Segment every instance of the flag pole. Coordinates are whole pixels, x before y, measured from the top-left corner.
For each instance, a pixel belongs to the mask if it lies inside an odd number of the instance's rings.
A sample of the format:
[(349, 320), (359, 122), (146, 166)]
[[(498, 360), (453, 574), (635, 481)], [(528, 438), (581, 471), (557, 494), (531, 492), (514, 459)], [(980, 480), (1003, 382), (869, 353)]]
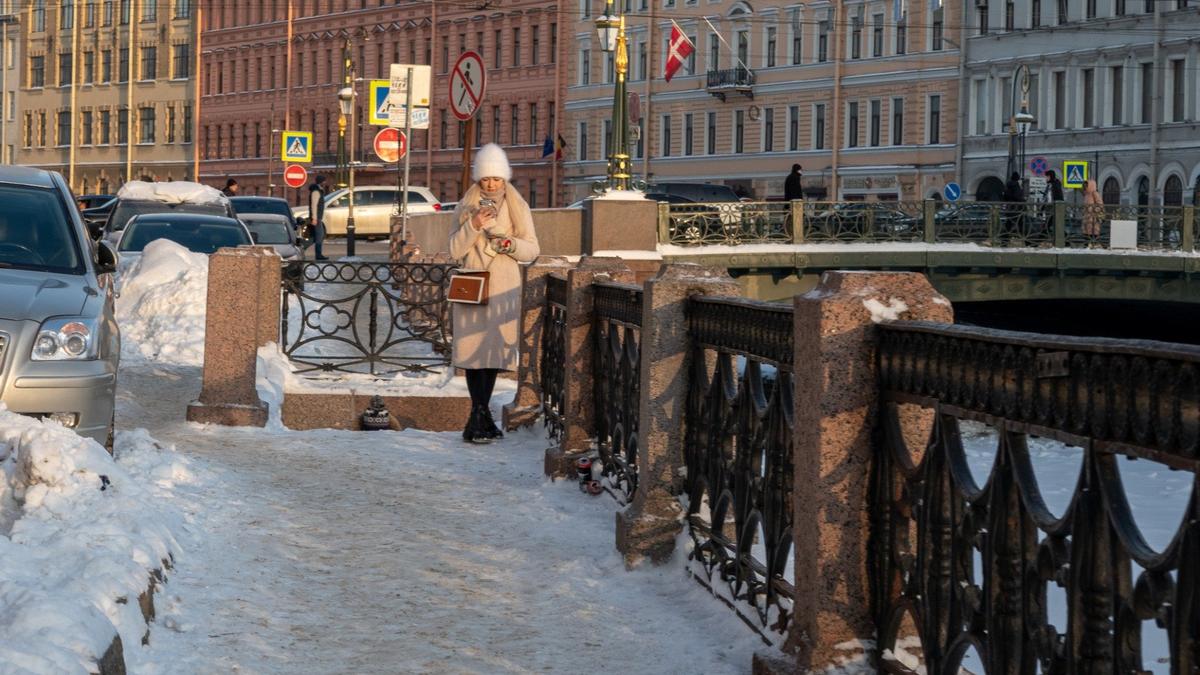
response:
[(725, 45), (741, 67), (748, 71), (749, 69), (746, 65), (740, 58), (735, 50), (730, 43), (729, 44), (720, 32), (712, 23), (707, 16), (702, 16), (702, 18), (718, 38), (721, 43)]

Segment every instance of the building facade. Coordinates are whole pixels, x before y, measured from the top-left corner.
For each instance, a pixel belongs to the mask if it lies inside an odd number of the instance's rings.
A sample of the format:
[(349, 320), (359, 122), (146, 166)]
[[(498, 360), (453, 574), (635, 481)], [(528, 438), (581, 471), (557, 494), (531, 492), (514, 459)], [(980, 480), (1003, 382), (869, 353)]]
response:
[[(369, 79), (388, 79), (392, 62), (432, 65), (431, 119), (428, 131), (414, 131), (409, 143), (412, 183), (429, 187), (443, 202), (459, 199), (464, 141), (474, 147), (494, 141), (506, 149), (514, 170), (513, 182), (535, 207), (549, 206), (557, 169), (550, 158), (542, 158), (543, 144), (558, 120), (561, 98), (557, 5), (531, 0), (509, 2), (435, 3), (405, 0), (384, 6), (365, 7), (366, 2), (293, 0), (274, 3), (204, 2), (214, 8), (204, 13), (201, 124), (201, 179), (216, 184), (235, 177), (246, 194), (273, 194), (297, 202), (304, 193), (283, 187), (279, 130), (313, 132), (314, 159), (308, 171), (334, 177), (337, 158), (339, 106), (336, 93), (345, 85), (345, 55), (349, 55), (355, 75), (357, 129), (347, 126), (347, 147), (355, 133), (356, 185), (397, 184), (395, 165), (381, 163), (372, 150), (373, 137), (382, 127), (371, 124), (367, 115)], [(448, 112), (448, 73), (465, 50), (479, 51), (488, 70), (487, 88), (470, 138), (464, 138), (466, 127)]]
[[(640, 93), (641, 141), (633, 143), (634, 172), (647, 179), (722, 182), (757, 198), (782, 198), (784, 180), (794, 162), (803, 165), (805, 195), (815, 199), (915, 200), (937, 194), (954, 175), (959, 53), (950, 31), (959, 27), (959, 4), (837, 0), (802, 3), (777, 0), (752, 5), (741, 0), (618, 0), (618, 8), (637, 17), (628, 19), (630, 90)], [(565, 137), (571, 147), (565, 173), (573, 197), (582, 197), (605, 172), (614, 78), (611, 56), (598, 50), (594, 21), (605, 10), (601, 0), (579, 0), (568, 73)], [(683, 69), (667, 84), (661, 76), (673, 19), (696, 46)]]
[(18, 24), (18, 10), (16, 0), (0, 0), (0, 164), (13, 164), (16, 158), (16, 147), (14, 141), (16, 134), (13, 127), (16, 119), (17, 97), (20, 86), (20, 71), (16, 68), (20, 61), (19, 56), (21, 43)]
[[(1009, 150), (1010, 119), (1021, 102), (1020, 86), (1013, 101), (1013, 72), (1023, 65), (1030, 71), (1029, 110), (1037, 120), (1026, 133), (1023, 175), (1030, 175), (1034, 162), (1061, 171), (1064, 160), (1086, 161), (1107, 204), (1200, 204), (1200, 101), (1197, 96), (1200, 65), (1200, 16), (1187, 0), (1152, 2), (1148, 0), (1006, 0), (979, 0), (967, 22), (973, 35), (968, 40), (964, 85), (968, 92), (967, 126), (963, 141), (964, 187), (980, 198), (994, 198), (1001, 188)], [(1078, 192), (1067, 199), (1081, 200)]]
[(158, 180), (187, 179), (193, 175), (194, 90), (191, 75), (195, 56), (193, 0), (32, 0), (19, 2), (20, 49), (22, 56), (17, 112), (19, 137), (15, 141), (19, 163), (62, 172), (77, 193), (112, 192), (128, 179), (146, 177)]

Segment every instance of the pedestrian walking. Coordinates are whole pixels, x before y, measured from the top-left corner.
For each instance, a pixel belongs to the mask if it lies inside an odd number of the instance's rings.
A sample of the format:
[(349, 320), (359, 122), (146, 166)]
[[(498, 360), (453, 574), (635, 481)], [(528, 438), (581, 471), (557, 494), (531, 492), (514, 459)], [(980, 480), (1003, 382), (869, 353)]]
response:
[[(1104, 215), (1103, 199), (1098, 190), (1095, 180), (1089, 179), (1086, 184), (1083, 200), (1083, 234), (1092, 239), (1098, 239), (1101, 232), (1101, 225)], [(1094, 243), (1099, 245), (1098, 241), (1093, 242), (1089, 241), (1089, 248)]]
[(325, 199), (328, 189), (326, 185), (326, 177), (318, 174), (309, 188), (309, 226), (314, 245), (315, 259), (320, 261), (329, 259), (323, 255), (323, 242), (325, 238), (325, 225), (324, 221)]
[(228, 197), (238, 196), (240, 188), (236, 179), (228, 178), (224, 188), (222, 190), (222, 194)]
[(1061, 182), (1058, 178), (1055, 171), (1050, 170), (1045, 173), (1047, 180), (1047, 184), (1049, 200), (1051, 204), (1064, 201), (1064, 197), (1063, 186)]
[(802, 166), (797, 163), (792, 165), (792, 170), (785, 179), (784, 186), (784, 198), (789, 201), (794, 200), (799, 200), (803, 198), (802, 185)]
[(472, 410), (463, 432), (464, 441), (486, 443), (503, 436), (492, 416), (489, 405), (497, 375), (501, 370), (516, 371), (518, 364), (518, 322), (521, 308), (522, 275), (519, 263), (533, 261), (540, 251), (531, 212), (527, 202), (511, 183), (512, 173), (506, 154), (499, 146), (490, 143), (477, 150), (472, 175), (474, 183), (460, 199), (454, 213), (457, 226), (450, 239), (450, 255), (466, 270), (486, 270), (489, 274), (487, 302), (481, 305), (453, 304), (453, 364), (464, 370), (472, 401)]

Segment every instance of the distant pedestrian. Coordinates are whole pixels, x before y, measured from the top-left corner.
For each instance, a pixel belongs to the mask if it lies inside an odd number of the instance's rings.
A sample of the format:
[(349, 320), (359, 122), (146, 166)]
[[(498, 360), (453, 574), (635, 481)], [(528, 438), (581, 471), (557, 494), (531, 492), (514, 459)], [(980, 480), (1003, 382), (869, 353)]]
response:
[(1053, 170), (1050, 170), (1045, 173), (1047, 179), (1048, 197), (1051, 203), (1061, 202), (1065, 200), (1062, 184)]
[(1025, 233), (1024, 203), (1025, 197), (1021, 182), (1019, 173), (1013, 172), (1006, 183), (1003, 197), (1007, 214), (1006, 221), (1010, 236), (1023, 237)]
[(1004, 201), (1014, 203), (1025, 202), (1024, 194), (1019, 173), (1013, 172), (1005, 186), (1004, 197)]
[(329, 259), (323, 255), (322, 247), (325, 236), (325, 224), (323, 219), (325, 210), (325, 199), (328, 189), (326, 185), (326, 177), (318, 174), (309, 188), (310, 192), (309, 199), (309, 226), (314, 245), (315, 259), (320, 261)]
[(784, 184), (784, 198), (789, 201), (803, 199), (802, 184), (802, 169), (801, 165), (797, 163), (792, 165), (792, 170), (786, 178)]
[(1103, 199), (1097, 188), (1095, 180), (1089, 179), (1086, 184), (1083, 200), (1083, 234), (1090, 238), (1099, 238), (1101, 231), (1101, 225), (1104, 215)]
[(233, 197), (238, 195), (239, 191), (239, 186), (236, 180), (237, 179), (229, 178), (226, 183), (221, 193), (228, 197)]

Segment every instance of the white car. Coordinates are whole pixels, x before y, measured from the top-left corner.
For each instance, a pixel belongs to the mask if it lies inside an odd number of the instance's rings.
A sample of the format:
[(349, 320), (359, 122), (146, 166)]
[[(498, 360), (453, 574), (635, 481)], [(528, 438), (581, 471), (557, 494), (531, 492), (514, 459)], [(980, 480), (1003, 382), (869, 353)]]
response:
[[(357, 236), (389, 236), (391, 219), (400, 191), (396, 185), (386, 186), (356, 186), (354, 190), (355, 198), (355, 223)], [(332, 191), (325, 199), (324, 218), (327, 236), (345, 235), (349, 211), (349, 188)], [(430, 190), (424, 187), (408, 186), (408, 206), (410, 215), (435, 213), (441, 210), (442, 206)], [(305, 205), (292, 209), (296, 218), (309, 218), (309, 207)]]

